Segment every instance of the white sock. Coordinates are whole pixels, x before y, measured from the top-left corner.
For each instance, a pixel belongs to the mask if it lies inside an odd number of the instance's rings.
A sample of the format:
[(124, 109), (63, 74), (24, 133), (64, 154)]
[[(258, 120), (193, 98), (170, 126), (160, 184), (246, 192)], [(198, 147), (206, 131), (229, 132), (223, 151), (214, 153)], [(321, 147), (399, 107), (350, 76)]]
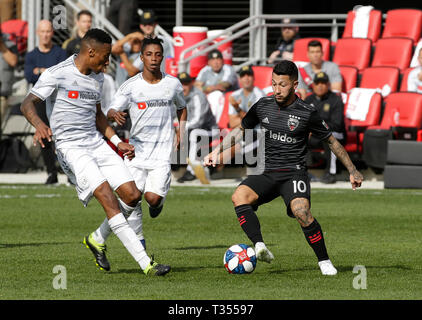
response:
[(141, 201), (140, 201), (127, 219), (129, 226), (133, 229), (139, 240), (143, 240), (144, 238), (143, 231), (142, 216), (142, 212)]
[[(96, 242), (100, 244), (104, 244), (106, 241), (108, 237), (112, 232), (109, 225), (107, 217), (102, 223), (97, 230), (93, 232), (93, 238)], [(135, 208), (127, 205), (120, 198), (118, 199), (119, 203), (119, 206), (125, 218), (129, 217)]]
[(128, 251), (132, 256), (138, 263), (143, 270), (149, 265), (151, 261), (146, 252), (144, 248), (133, 230), (129, 225), (127, 221), (122, 213), (119, 213), (110, 219), (109, 218), (108, 222), (112, 231), (120, 240)]
[(136, 207), (132, 207), (123, 202), (120, 198), (118, 198), (119, 206), (121, 210), (121, 211), (125, 217), (126, 218), (128, 218), (135, 208)]
[(95, 232), (94, 230), (92, 235), (94, 240), (98, 243), (100, 244), (104, 244), (106, 241), (108, 237), (112, 232), (112, 231), (109, 225), (108, 220), (106, 217), (105, 219)]

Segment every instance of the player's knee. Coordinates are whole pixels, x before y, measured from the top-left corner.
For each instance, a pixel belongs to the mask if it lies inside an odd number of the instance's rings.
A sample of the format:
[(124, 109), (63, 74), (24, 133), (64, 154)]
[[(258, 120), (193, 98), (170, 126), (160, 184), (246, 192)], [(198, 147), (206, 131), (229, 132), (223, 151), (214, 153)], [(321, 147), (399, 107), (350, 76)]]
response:
[(128, 192), (126, 193), (124, 202), (130, 206), (136, 206), (137, 203), (141, 200), (142, 194), (137, 188), (133, 188)]
[(249, 193), (244, 190), (240, 189), (236, 189), (232, 196), (232, 202), (235, 207), (240, 205), (247, 204), (252, 204), (257, 200), (255, 196)]
[(160, 206), (163, 198), (160, 196), (156, 194), (147, 192), (144, 197), (145, 199), (151, 207), (156, 207)]

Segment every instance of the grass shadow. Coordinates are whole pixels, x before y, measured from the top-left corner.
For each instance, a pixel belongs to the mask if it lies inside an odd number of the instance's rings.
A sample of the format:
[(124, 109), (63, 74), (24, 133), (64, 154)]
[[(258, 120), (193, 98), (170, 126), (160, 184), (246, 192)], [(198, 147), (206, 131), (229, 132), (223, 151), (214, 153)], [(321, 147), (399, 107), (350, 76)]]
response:
[(55, 243), (49, 242), (40, 242), (38, 243), (4, 243), (0, 243), (0, 249), (20, 248), (23, 247), (36, 247), (52, 245), (58, 245), (69, 244), (73, 242), (53, 242)]

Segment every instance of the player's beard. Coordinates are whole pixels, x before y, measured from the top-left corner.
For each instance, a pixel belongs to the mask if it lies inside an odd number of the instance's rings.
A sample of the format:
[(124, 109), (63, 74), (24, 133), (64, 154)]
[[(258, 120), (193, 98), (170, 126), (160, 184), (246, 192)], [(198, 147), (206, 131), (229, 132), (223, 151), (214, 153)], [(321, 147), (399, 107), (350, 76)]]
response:
[(277, 104), (282, 107), (287, 105), (286, 104), (291, 100), (291, 99), (295, 94), (295, 89), (293, 86), (289, 91), (288, 95), (281, 100), (276, 100)]

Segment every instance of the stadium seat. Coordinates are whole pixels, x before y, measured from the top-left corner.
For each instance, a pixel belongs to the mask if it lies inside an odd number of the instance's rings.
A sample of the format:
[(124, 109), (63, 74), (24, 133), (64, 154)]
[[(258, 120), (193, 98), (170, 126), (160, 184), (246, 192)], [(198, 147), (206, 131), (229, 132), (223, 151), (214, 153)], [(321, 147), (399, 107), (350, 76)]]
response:
[(339, 67), (341, 74), (343, 78), (342, 87), (342, 92), (346, 93), (352, 89), (353, 88), (357, 86), (358, 73), (358, 69), (356, 67), (348, 66), (344, 66), (340, 65)]
[(363, 70), (361, 80), (359, 87), (364, 88), (369, 88), (374, 89), (378, 88), (381, 89), (387, 84), (390, 88), (389, 93), (397, 91), (400, 73), (399, 69), (395, 67), (386, 67), (381, 66), (377, 67), (370, 67)]
[[(374, 43), (377, 41), (380, 36), (381, 32), (382, 14), (380, 10), (371, 10), (369, 20), (368, 30), (367, 37), (369, 39)], [(342, 38), (349, 38), (353, 37), (353, 24), (355, 17), (355, 12), (352, 10), (348, 12), (348, 13), (344, 30)]]
[(412, 55), (413, 45), (413, 41), (408, 38), (382, 38), (377, 41), (375, 49), (374, 55), (371, 66), (375, 67), (378, 66), (385, 66), (398, 67), (400, 70), (400, 72), (404, 72), (405, 69), (409, 67), (410, 62)]
[(419, 39), (421, 34), (422, 24), (422, 11), (415, 9), (395, 9), (387, 11), (387, 16), (385, 22), (382, 38), (401, 37), (406, 37), (412, 39), (415, 44)]
[(371, 40), (367, 39), (351, 38), (342, 38), (337, 41), (333, 59), (332, 61), (339, 65), (356, 67), (360, 71), (369, 66), (370, 61), (372, 44)]
[(422, 94), (411, 92), (396, 92), (390, 94), (385, 100), (385, 107), (383, 116), (380, 125), (367, 127), (369, 129), (380, 129), (387, 130), (392, 129), (395, 138), (400, 139), (405, 139), (416, 140), (418, 132), (422, 127)]
[(407, 91), (408, 83), (407, 85), (408, 79), (408, 78), (410, 71), (411, 71), (415, 68), (407, 68), (403, 73), (402, 75), (400, 87), (400, 91), (404, 92)]
[(364, 134), (365, 130), (369, 127), (379, 124), (380, 120), (381, 113), (382, 107), (382, 97), (380, 93), (375, 93), (372, 97), (369, 106), (368, 112), (364, 121), (358, 120), (350, 119), (346, 117), (346, 113), (348, 105), (347, 102), (344, 109), (346, 130), (348, 138), (346, 146), (347, 146), (346, 150), (348, 149), (352, 152), (362, 152), (362, 146)]
[(330, 60), (330, 55), (331, 43), (329, 39), (323, 38), (303, 38), (295, 40), (294, 45), (293, 57), (293, 61), (298, 62), (309, 62), (308, 56), (307, 55), (308, 47), (308, 43), (313, 40), (317, 40), (321, 42), (322, 46), (323, 54), (323, 60), (327, 60), (326, 61)]
[(254, 85), (263, 90), (268, 87), (272, 85), (272, 74), (273, 68), (269, 66), (252, 66), (253, 71), (255, 80), (254, 81)]
[(22, 55), (24, 54), (27, 48), (28, 32), (28, 25), (27, 21), (15, 19), (11, 20), (7, 20), (1, 24), (1, 30), (3, 34), (9, 34), (9, 40), (15, 43), (17, 47), (19, 54)]

